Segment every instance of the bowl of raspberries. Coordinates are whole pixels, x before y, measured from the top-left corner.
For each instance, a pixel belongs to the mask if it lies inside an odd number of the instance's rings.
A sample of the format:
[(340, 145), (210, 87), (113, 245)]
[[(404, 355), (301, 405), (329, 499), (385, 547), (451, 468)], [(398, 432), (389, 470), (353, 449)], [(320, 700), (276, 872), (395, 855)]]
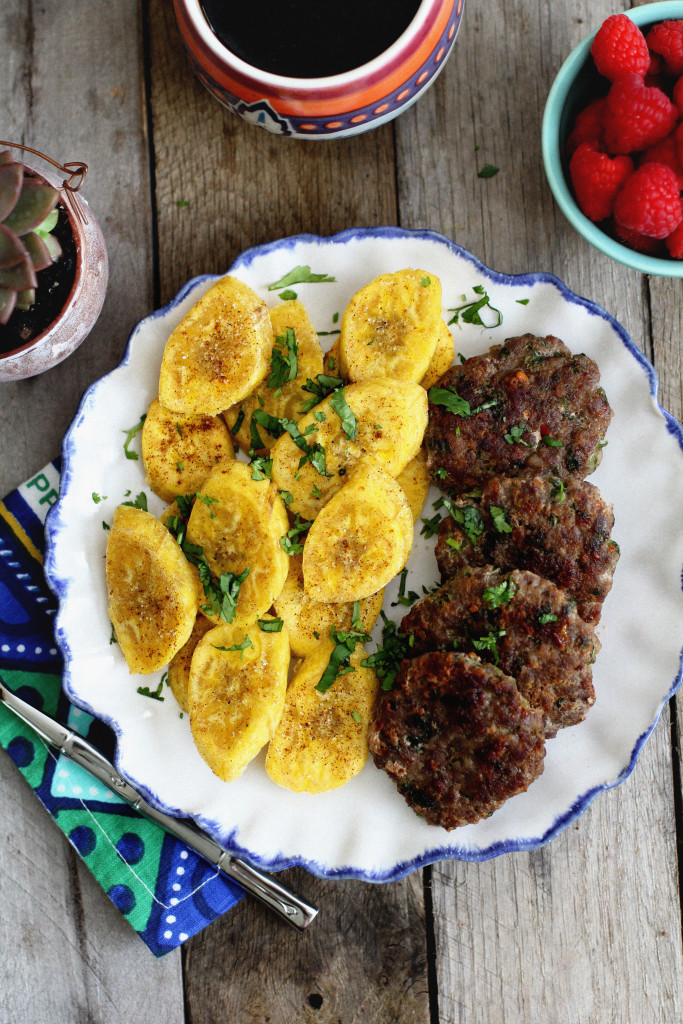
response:
[(643, 273), (683, 277), (683, 17), (683, 1), (665, 0), (608, 17), (596, 32), (577, 47), (562, 66), (547, 99), (542, 132), (543, 159), (550, 187), (560, 208), (577, 231), (603, 253)]

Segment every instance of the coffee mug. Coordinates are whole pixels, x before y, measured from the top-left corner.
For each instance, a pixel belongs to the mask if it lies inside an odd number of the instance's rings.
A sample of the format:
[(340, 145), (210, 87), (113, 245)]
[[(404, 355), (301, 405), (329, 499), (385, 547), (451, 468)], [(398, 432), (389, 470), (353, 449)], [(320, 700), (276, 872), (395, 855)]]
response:
[(450, 53), (461, 22), (464, 0), (348, 0), (340, 6), (314, 0), (283, 4), (281, 0), (239, 5), (223, 0), (173, 0), (176, 23), (194, 71), (212, 95), (240, 117), (271, 132), (297, 138), (330, 139), (354, 135), (390, 121), (412, 105), (435, 80)]

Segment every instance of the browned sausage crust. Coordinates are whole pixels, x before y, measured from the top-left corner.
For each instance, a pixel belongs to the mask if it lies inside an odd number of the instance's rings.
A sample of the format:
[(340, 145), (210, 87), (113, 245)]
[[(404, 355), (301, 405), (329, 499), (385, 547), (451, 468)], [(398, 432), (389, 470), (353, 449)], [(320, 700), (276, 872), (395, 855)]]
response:
[(594, 700), (591, 665), (600, 646), (593, 629), (578, 616), (574, 603), (555, 584), (528, 571), (514, 570), (509, 573), (487, 566), (482, 568), (465, 567), (438, 589), (421, 600), (402, 620), (401, 631), (414, 637), (414, 654), (438, 650), (454, 650), (479, 654), (482, 658), (499, 666), (503, 672), (515, 679), (520, 692), (532, 707), (542, 711), (546, 738), (554, 736), (558, 729), (581, 722)]
[(435, 387), (430, 389), (429, 422), (425, 437), (430, 472), (436, 485), (453, 494), (482, 484), (493, 475), (513, 475), (526, 466), (585, 477), (597, 467), (601, 457), (601, 444), (612, 414), (604, 392), (599, 385), (599, 369), (588, 356), (572, 354), (563, 342), (552, 336), (539, 338), (529, 334), (509, 340), (448, 370)]
[(394, 688), (381, 699), (368, 737), (375, 764), (389, 774), (410, 806), (428, 822), (449, 830), (487, 817), (511, 796), (524, 791), (542, 773), (545, 748), (541, 715), (521, 697), (513, 680), (494, 667), (458, 653), (437, 651), (403, 663)]
[(465, 565), (478, 566), (492, 564), (503, 570), (526, 569), (550, 580), (576, 601), (578, 614), (586, 621), (595, 624), (599, 621), (603, 602), (610, 589), (619, 554), (618, 545), (610, 539), (614, 518), (611, 506), (603, 500), (597, 487), (587, 482), (526, 469), (517, 477), (494, 477), (484, 486), (481, 497), (462, 497), (452, 502), (459, 520), (478, 511), (481, 517), (481, 533), (462, 529), (451, 513), (442, 520), (436, 547), (436, 558), (443, 579), (449, 578)]

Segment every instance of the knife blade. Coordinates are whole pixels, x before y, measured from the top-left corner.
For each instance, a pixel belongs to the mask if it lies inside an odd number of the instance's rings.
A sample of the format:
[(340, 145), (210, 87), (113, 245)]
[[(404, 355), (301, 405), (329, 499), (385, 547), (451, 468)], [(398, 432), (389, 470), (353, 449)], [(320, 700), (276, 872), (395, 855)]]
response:
[(243, 888), (298, 931), (304, 931), (317, 916), (318, 910), (280, 884), (271, 876), (253, 867), (221, 846), (189, 821), (175, 818), (159, 810), (149, 803), (118, 773), (113, 764), (85, 739), (15, 695), (0, 678), (0, 702), (34, 730), (43, 741), (86, 770), (143, 816), (157, 823), (186, 845), (223, 875), (240, 884)]

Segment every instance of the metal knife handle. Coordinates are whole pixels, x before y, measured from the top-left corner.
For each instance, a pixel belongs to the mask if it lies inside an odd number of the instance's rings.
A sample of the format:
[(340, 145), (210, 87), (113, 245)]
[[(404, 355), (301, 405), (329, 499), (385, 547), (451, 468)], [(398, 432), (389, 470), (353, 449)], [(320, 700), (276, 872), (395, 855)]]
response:
[(317, 917), (318, 910), (295, 895), (268, 875), (254, 868), (222, 847), (190, 822), (172, 817), (151, 805), (121, 776), (110, 762), (89, 742), (13, 694), (0, 680), (0, 702), (7, 706), (45, 741), (86, 770), (140, 813), (159, 824), (227, 877), (239, 884), (297, 930), (302, 931)]

